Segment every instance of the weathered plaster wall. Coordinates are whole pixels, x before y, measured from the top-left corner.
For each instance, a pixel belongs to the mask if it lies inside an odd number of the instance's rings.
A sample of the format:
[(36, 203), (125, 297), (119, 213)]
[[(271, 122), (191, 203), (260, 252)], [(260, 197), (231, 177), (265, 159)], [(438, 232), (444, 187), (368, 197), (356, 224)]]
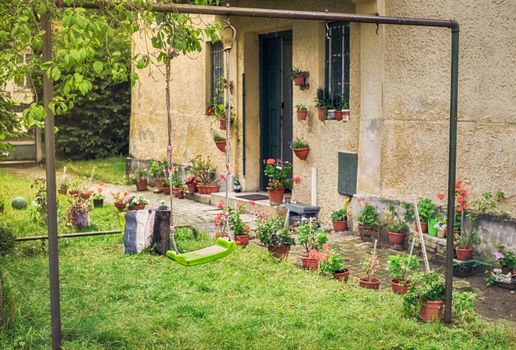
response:
[[(457, 19), (461, 26), (459, 79), (458, 169), (457, 175), (470, 188), (472, 200), (484, 192), (502, 190), (510, 199), (505, 208), (512, 216), (516, 216), (516, 104), (516, 24), (516, 3), (511, 0), (461, 1), (442, 0), (416, 3), (406, 0), (392, 0), (387, 2), (386, 15), (399, 16)], [(435, 194), (446, 189), (447, 179), (447, 167), (450, 67), (450, 30), (390, 26), (385, 28), (385, 77), (384, 84), (382, 148), (382, 177), (380, 197), (409, 199), (415, 196), (428, 196), (435, 199)]]

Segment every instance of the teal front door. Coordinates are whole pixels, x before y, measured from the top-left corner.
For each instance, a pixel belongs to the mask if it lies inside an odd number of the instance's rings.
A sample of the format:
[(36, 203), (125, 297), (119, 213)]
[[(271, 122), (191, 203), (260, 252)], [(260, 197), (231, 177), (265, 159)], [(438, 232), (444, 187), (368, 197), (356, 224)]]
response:
[(267, 178), (263, 175), (264, 159), (272, 158), (292, 162), (292, 151), (290, 147), (292, 140), (292, 83), (290, 77), (290, 72), (292, 68), (292, 31), (260, 35), (260, 108), (261, 160), (261, 189), (266, 190)]

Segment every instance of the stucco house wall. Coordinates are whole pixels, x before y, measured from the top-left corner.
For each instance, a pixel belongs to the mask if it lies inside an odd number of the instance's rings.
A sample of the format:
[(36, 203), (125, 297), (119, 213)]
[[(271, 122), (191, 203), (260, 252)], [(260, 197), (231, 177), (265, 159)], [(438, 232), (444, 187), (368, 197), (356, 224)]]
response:
[[(324, 23), (313, 21), (273, 20), (253, 18), (230, 18), (238, 33), (232, 56), (231, 76), (235, 84), (233, 97), (237, 119), (233, 132), (232, 164), (245, 190), (252, 191), (259, 187), (259, 89), (258, 34), (292, 30), (293, 40), (293, 66), (310, 72), (310, 89), (302, 91), (294, 86), (293, 105), (302, 103), (311, 107), (309, 121), (300, 122), (294, 117), (293, 135), (308, 139), (311, 149), (307, 162), (294, 158), (294, 173), (302, 182), (293, 189), (293, 199), (309, 203), (312, 197), (312, 167), (317, 169), (316, 194), (321, 218), (326, 221), (331, 211), (341, 206), (345, 197), (337, 193), (337, 151), (358, 153), (358, 178), (357, 189), (359, 196), (401, 200), (411, 200), (424, 196), (433, 197), (446, 189), (447, 173), (450, 61), (450, 36), (448, 30), (363, 24), (350, 24), (350, 97), (351, 121), (346, 123), (331, 121), (322, 124), (317, 118), (313, 100), (317, 87), (324, 85)], [(326, 9), (339, 12), (434, 18), (456, 18), (461, 24), (461, 51), (459, 97), (458, 176), (471, 189), (471, 199), (478, 198), (483, 192), (501, 190), (510, 198), (503, 209), (516, 217), (516, 83), (513, 78), (516, 71), (516, 24), (516, 9), (510, 0), (475, 2), (441, 0), (415, 3), (407, 0), (377, 1), (360, 0), (336, 1), (256, 1), (242, 0), (230, 3), (236, 6), (317, 10)], [(222, 172), (225, 155), (217, 150), (211, 139), (210, 129), (217, 126), (204, 113), (207, 96), (209, 52), (205, 50), (190, 57), (180, 57), (174, 60), (172, 72), (172, 104), (174, 122), (175, 162), (185, 164), (196, 154), (209, 155)], [(131, 127), (130, 155), (139, 159), (162, 158), (166, 149), (166, 120), (163, 76), (156, 76), (157, 82), (144, 71), (133, 89)], [(246, 175), (243, 176), (242, 73), (246, 75)], [(142, 49), (144, 40), (135, 37), (135, 52)], [(216, 19), (209, 16), (201, 16), (204, 22)]]

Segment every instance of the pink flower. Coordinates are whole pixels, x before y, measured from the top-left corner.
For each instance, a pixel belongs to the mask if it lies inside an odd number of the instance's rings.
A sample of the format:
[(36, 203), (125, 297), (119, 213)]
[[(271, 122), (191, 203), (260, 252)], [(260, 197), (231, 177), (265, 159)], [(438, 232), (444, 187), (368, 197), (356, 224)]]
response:
[(294, 176), (293, 179), (292, 178), (294, 184), (300, 184), (301, 180), (299, 176)]
[(223, 209), (224, 205), (224, 203), (221, 199), (219, 202), (218, 200), (217, 207), (217, 208), (222, 209)]
[(220, 175), (219, 178), (221, 180), (225, 180), (226, 179), (224, 175)]
[(499, 260), (504, 258), (504, 255), (503, 254), (499, 252), (495, 252), (493, 255), (495, 259), (495, 260)]
[(266, 163), (270, 165), (274, 165), (275, 164), (275, 160), (271, 158), (267, 159)]
[(460, 189), (462, 185), (462, 181), (460, 180), (456, 182), (455, 187), (456, 189)]
[(251, 200), (249, 200), (249, 204), (250, 206), (254, 206), (255, 205), (255, 201)]
[(244, 229), (247, 234), (250, 234), (248, 233), (252, 230), (251, 229), (249, 225), (246, 225)]
[(443, 193), (439, 193), (437, 196), (437, 197), (439, 200), (443, 200), (445, 198), (445, 194)]
[(463, 206), (459, 206), (457, 209), (458, 212), (463, 212), (464, 211), (464, 207)]

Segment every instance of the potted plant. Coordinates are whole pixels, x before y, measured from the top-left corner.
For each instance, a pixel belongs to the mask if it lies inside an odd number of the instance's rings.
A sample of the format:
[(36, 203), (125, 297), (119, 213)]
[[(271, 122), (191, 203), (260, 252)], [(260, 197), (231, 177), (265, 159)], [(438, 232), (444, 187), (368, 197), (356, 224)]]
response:
[(304, 85), (305, 80), (306, 76), (306, 72), (294, 67), (291, 71), (291, 78), (296, 86), (300, 86)]
[(494, 259), (498, 262), (501, 268), (503, 274), (507, 275), (508, 273), (512, 272), (513, 276), (516, 275), (516, 254), (512, 251), (509, 250), (507, 245), (503, 244), (499, 246), (497, 251), (493, 255)]
[(214, 113), (214, 109), (210, 101), (208, 101), (206, 102), (205, 115), (208, 116), (212, 116)]
[(399, 212), (399, 208), (391, 204), (387, 207), (384, 219), (388, 233), (389, 245), (400, 245), (404, 243), (405, 236), (405, 232), (409, 229), (407, 221), (403, 218)]
[(439, 320), (441, 316), (443, 305), (445, 285), (444, 278), (439, 274), (432, 272), (417, 273), (412, 275), (412, 283), (403, 299), (403, 305), (404, 313), (410, 317), (416, 317), (419, 315), (420, 319), (425, 322)]
[(362, 288), (371, 289), (379, 289), (381, 281), (375, 277), (377, 271), (380, 267), (380, 261), (378, 256), (376, 252), (376, 241), (375, 246), (373, 252), (362, 261), (361, 266), (365, 271), (367, 277), (359, 279), (359, 284)]
[(347, 230), (347, 213), (346, 209), (340, 209), (332, 212), (331, 217), (333, 227), (335, 232), (343, 232)]
[(318, 88), (316, 93), (315, 104), (316, 109), (317, 107), (318, 113), (318, 118), (322, 121), (326, 120), (327, 118), (327, 112), (328, 108), (327, 97), (325, 92), (323, 88)]
[(115, 192), (117, 193), (113, 193), (112, 196), (114, 200), (114, 204), (117, 209), (121, 212), (124, 210), (127, 204), (127, 199), (129, 195), (129, 193), (127, 192)]
[(220, 185), (217, 184), (217, 180), (215, 179), (216, 167), (212, 163), (209, 157), (204, 158), (199, 155), (190, 161), (191, 163), (191, 171), (196, 178), (198, 183), (197, 188), (200, 194), (210, 194), (214, 192), (218, 192), (220, 189)]
[(187, 186), (188, 192), (193, 193), (195, 193), (197, 189), (197, 180), (196, 176), (190, 176), (185, 179), (185, 185)]
[(58, 193), (64, 195), (66, 195), (70, 186), (70, 182), (66, 179), (64, 179), (60, 184), (59, 186)]
[(143, 210), (148, 203), (148, 202), (143, 196), (139, 195), (140, 196), (136, 196), (132, 196), (131, 195), (127, 201), (128, 210)]
[(75, 196), (79, 194), (81, 185), (80, 181), (76, 179), (72, 181), (68, 189), (68, 194), (72, 196)]
[(135, 183), (137, 191), (143, 191), (147, 190), (148, 182), (147, 178), (148, 174), (148, 173), (147, 169), (143, 167), (138, 167), (134, 172), (134, 173), (136, 177), (136, 183)]
[(268, 177), (268, 181), (267, 190), (268, 188), (269, 201), (271, 205), (277, 204), (281, 204), (283, 200), (285, 188), (292, 188), (292, 166), (288, 162), (284, 162), (280, 159), (276, 160), (271, 158), (265, 161), (264, 174)]
[(405, 294), (407, 291), (411, 283), (409, 279), (411, 275), (419, 270), (419, 261), (416, 256), (410, 255), (392, 255), (388, 257), (388, 264), (387, 268), (392, 279), (391, 282), (391, 287), (394, 293), (399, 294)]
[[(226, 130), (227, 126), (227, 121), (225, 107), (224, 103), (219, 103), (214, 106), (214, 116), (215, 120), (219, 121), (219, 129), (222, 130)], [(230, 123), (234, 122), (233, 121), (233, 116), (231, 116), (230, 119)]]
[(162, 190), (163, 194), (168, 195), (170, 194), (170, 182), (168, 178), (164, 178), (162, 182)]
[(432, 217), (433, 217), (436, 210), (436, 207), (432, 200), (428, 198), (424, 198), (419, 201), (417, 205), (419, 213), (421, 228), (423, 233), (427, 233), (428, 231), (428, 223)]
[(371, 234), (376, 231), (379, 224), (378, 218), (379, 214), (375, 206), (369, 203), (366, 203), (359, 213), (358, 220), (358, 230), (362, 241), (371, 241)]
[(300, 138), (297, 138), (292, 141), (291, 148), (293, 149), (294, 153), (298, 158), (305, 161), (310, 151), (310, 148), (308, 142)]
[(70, 202), (70, 207), (67, 211), (67, 217), (68, 223), (78, 228), (89, 227), (89, 212), (90, 204), (89, 199), (84, 199), (83, 197), (76, 195), (78, 196), (72, 196), (68, 198), (69, 204)]
[(172, 181), (173, 193), (174, 197), (180, 199), (184, 198), (184, 183), (180, 176), (178, 171), (176, 170), (175, 170), (172, 176)]
[(1, 197), (0, 198), (0, 213), (1, 215), (4, 211), (5, 207), (5, 199)]
[(264, 213), (263, 213), (256, 219), (256, 226), (254, 230), (260, 243), (266, 246), (273, 257), (277, 259), (284, 259), (288, 256), (291, 246), (295, 244), (295, 240), (291, 237), (291, 227), (289, 226), (285, 227), (284, 222), (284, 218), (277, 216), (270, 216)]
[(349, 269), (345, 268), (344, 261), (343, 257), (337, 252), (332, 250), (328, 257), (326, 261), (322, 261), (320, 265), (320, 269), (323, 274), (327, 275), (331, 275), (339, 281), (347, 281), (349, 277)]
[(103, 193), (104, 187), (104, 183), (100, 183), (97, 187), (95, 191), (92, 196), (93, 202), (93, 206), (96, 207), (102, 207), (105, 197)]
[(149, 163), (149, 175), (154, 179), (154, 183), (155, 187), (159, 190), (161, 190), (163, 186), (163, 179), (166, 175), (166, 170), (168, 163), (166, 159), (162, 161), (158, 161), (152, 160)]
[(349, 105), (349, 99), (347, 95), (348, 94), (339, 94), (338, 97), (337, 105), (337, 109), (335, 113), (335, 119), (339, 121), (341, 120), (348, 121), (349, 121), (350, 114)]
[(301, 258), (302, 267), (305, 269), (316, 270), (318, 266), (318, 261), (323, 259), (326, 257), (320, 251), (327, 242), (328, 238), (324, 232), (320, 230), (320, 226), (318, 222), (310, 218), (307, 222), (297, 228), (297, 234), (298, 232), (297, 240), (304, 248), (306, 253)]
[(217, 147), (221, 152), (225, 152), (226, 150), (226, 138), (223, 136), (215, 132), (213, 134), (213, 139)]
[(245, 247), (249, 244), (250, 236), (249, 234), (251, 229), (250, 229), (249, 225), (244, 224), (241, 218), (241, 214), (245, 207), (239, 207), (235, 209), (228, 208), (228, 212), (229, 226), (234, 236), (236, 244), (240, 246)]
[(458, 260), (463, 261), (469, 260), (472, 258), (474, 246), (478, 245), (482, 242), (478, 234), (473, 228), (469, 230), (461, 230), (460, 238), (459, 243), (455, 250), (456, 254)]
[(307, 119), (308, 111), (307, 106), (303, 104), (298, 104), (295, 106), (296, 110), (297, 119), (300, 121), (306, 120)]

